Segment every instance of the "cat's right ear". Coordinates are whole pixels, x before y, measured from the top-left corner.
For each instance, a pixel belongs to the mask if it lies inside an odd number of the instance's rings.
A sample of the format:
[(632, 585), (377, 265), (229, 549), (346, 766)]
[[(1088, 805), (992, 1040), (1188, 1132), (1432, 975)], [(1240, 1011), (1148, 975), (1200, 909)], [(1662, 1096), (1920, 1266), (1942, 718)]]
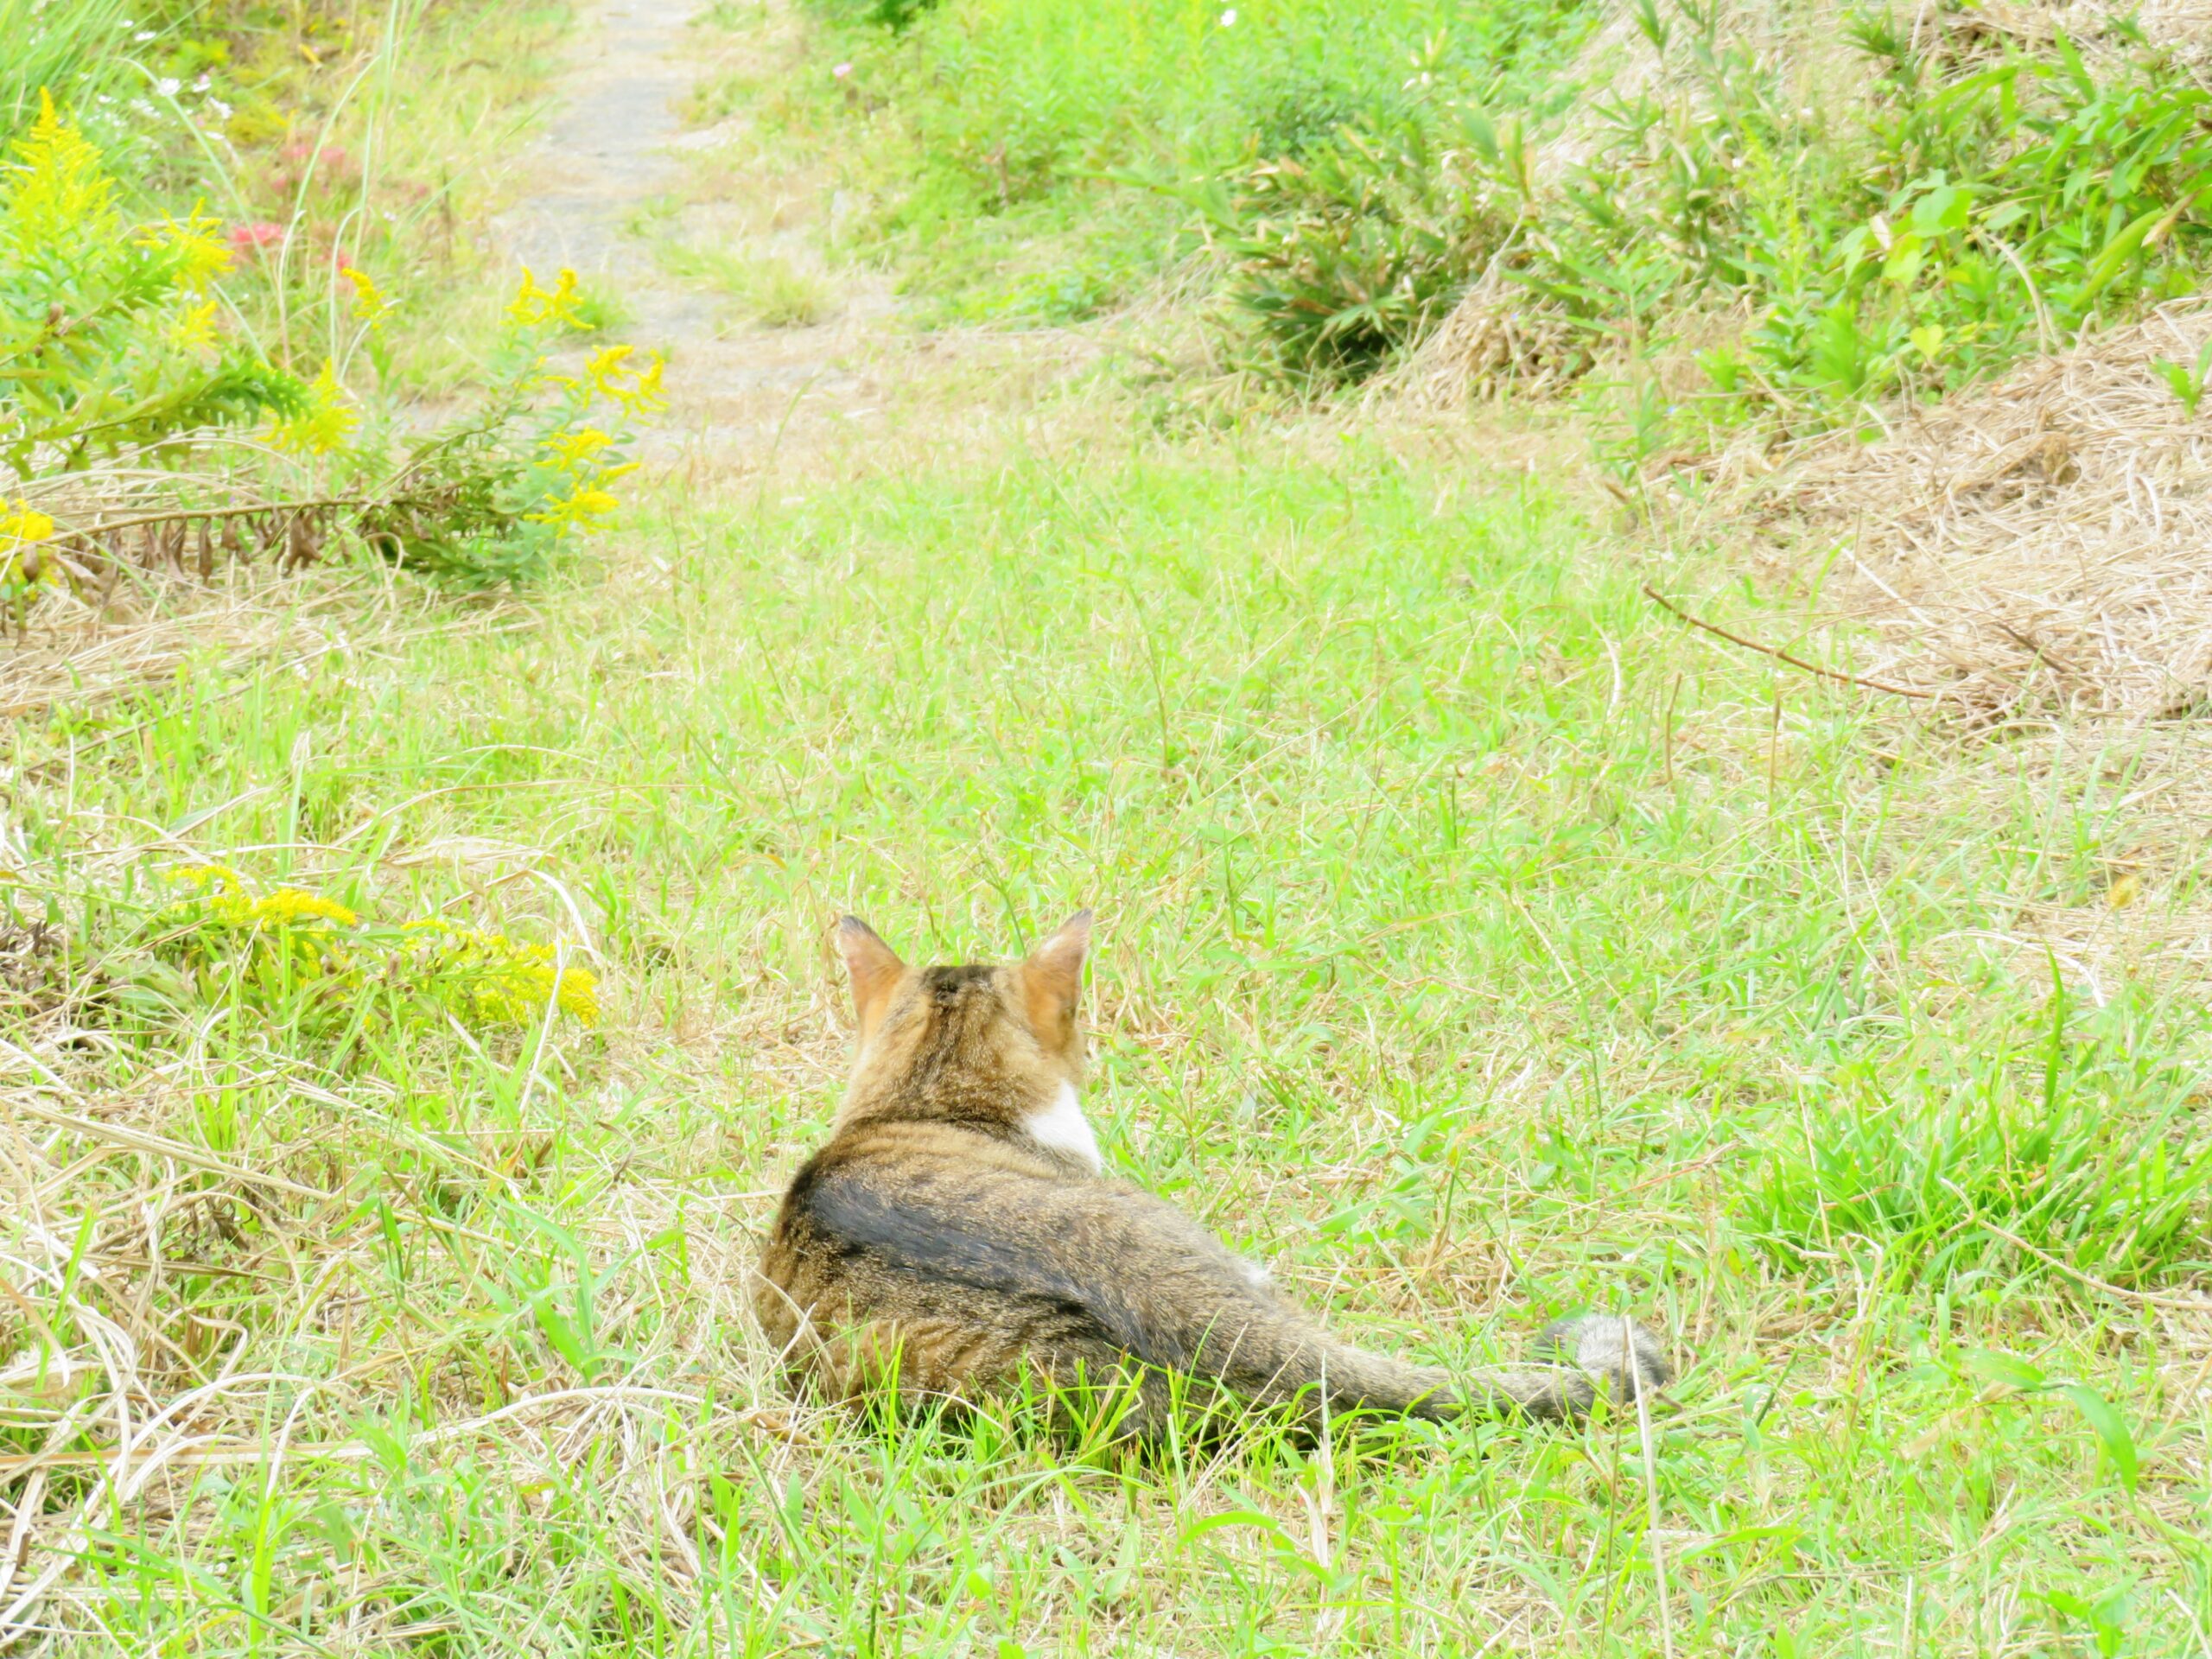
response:
[(879, 1024), (893, 990), (906, 970), (904, 963), (874, 931), (855, 916), (843, 916), (836, 928), (838, 947), (849, 973), (861, 1041), (865, 1043)]

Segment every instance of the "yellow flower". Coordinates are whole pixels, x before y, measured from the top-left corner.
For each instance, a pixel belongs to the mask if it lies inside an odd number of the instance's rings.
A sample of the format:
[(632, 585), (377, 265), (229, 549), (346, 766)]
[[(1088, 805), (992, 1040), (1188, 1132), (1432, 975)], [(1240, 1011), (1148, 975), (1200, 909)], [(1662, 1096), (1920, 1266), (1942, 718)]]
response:
[(382, 294), (372, 278), (365, 272), (355, 267), (348, 265), (340, 268), (341, 275), (349, 282), (354, 291), (353, 315), (373, 328), (380, 327), (384, 320), (395, 308), (392, 302)]
[(575, 272), (564, 267), (558, 274), (555, 288), (549, 291), (539, 285), (529, 268), (525, 266), (517, 297), (507, 308), (507, 315), (516, 322), (526, 326), (554, 321), (570, 327), (582, 327)]
[(661, 380), (666, 359), (657, 351), (650, 357), (647, 367), (637, 375), (631, 388), (627, 407), (632, 414), (659, 410), (666, 403)]
[(233, 868), (219, 863), (181, 867), (171, 874), (172, 880), (207, 902), (215, 918), (237, 926), (295, 926), (321, 920), (348, 928), (359, 925), (360, 916), (347, 906), (320, 894), (293, 887), (279, 887), (259, 899), (249, 898), (244, 881)]
[(563, 531), (588, 528), (619, 508), (620, 500), (608, 491), (578, 481), (569, 497), (550, 500), (543, 510), (524, 515), (528, 521), (552, 524)]
[(41, 112), (26, 134), (13, 143), (14, 161), (0, 170), (6, 186), (0, 189), (0, 219), (8, 220), (13, 235), (29, 245), (67, 239), (80, 241), (120, 229), (113, 200), (115, 186), (104, 172), (99, 150), (58, 116), (49, 92), (41, 90)]
[(197, 353), (213, 349), (218, 344), (215, 326), (217, 304), (210, 301), (187, 309), (174, 321), (170, 332), (171, 341), (181, 351)]
[(593, 391), (633, 415), (659, 408), (664, 401), (661, 383), (664, 360), (659, 353), (652, 354), (642, 370), (627, 366), (635, 348), (628, 345), (614, 345), (596, 353), (585, 364), (585, 377)]
[(333, 365), (327, 361), (310, 387), (308, 407), (299, 415), (273, 419), (265, 438), (271, 446), (291, 454), (329, 454), (346, 448), (359, 422), (359, 414), (335, 376)]
[(543, 1018), (548, 1003), (586, 1025), (598, 1021), (597, 977), (582, 967), (560, 968), (553, 947), (515, 942), (504, 936), (457, 927), (442, 918), (429, 918), (405, 924), (403, 931), (441, 936), (429, 959), (431, 967), (455, 975), (461, 982), (447, 999), (457, 1010), (489, 1022), (529, 1023)]
[(598, 982), (596, 976), (582, 968), (569, 968), (561, 974), (557, 1001), (560, 1008), (585, 1025), (595, 1025), (601, 1014), (596, 994)]
[[(183, 867), (172, 873), (172, 879), (206, 900), (209, 912), (218, 919), (234, 925), (245, 922), (251, 906), (238, 874), (227, 865), (208, 864)], [(193, 913), (187, 908), (169, 912), (179, 919), (189, 918)]]
[(216, 227), (216, 221), (202, 216), (196, 207), (182, 224), (165, 214), (162, 225), (138, 238), (138, 245), (149, 251), (170, 254), (175, 259), (175, 286), (194, 295), (203, 293), (212, 278), (230, 268), (232, 257), (230, 250), (208, 233)]
[(54, 531), (52, 519), (20, 499), (12, 510), (0, 498), (0, 583), (11, 587), (19, 583), (32, 587), (57, 585), (62, 578), (59, 562), (41, 557), (35, 550)]
[(182, 867), (172, 873), (174, 879), (197, 890), (205, 890), (212, 886), (235, 893), (241, 889), (241, 880), (232, 868), (220, 863)]
[(593, 456), (613, 442), (608, 435), (596, 429), (585, 429), (572, 432), (556, 432), (547, 438), (548, 458), (555, 467), (573, 474), (583, 469)]
[(249, 906), (243, 919), (251, 924), (277, 926), (296, 925), (315, 920), (327, 920), (344, 928), (358, 925), (361, 918), (346, 906), (321, 895), (295, 888), (279, 888)]
[(19, 498), (12, 510), (8, 507), (4, 499), (0, 499), (0, 550), (11, 552), (27, 543), (41, 542), (54, 535), (54, 524), (50, 517), (30, 507), (28, 502)]

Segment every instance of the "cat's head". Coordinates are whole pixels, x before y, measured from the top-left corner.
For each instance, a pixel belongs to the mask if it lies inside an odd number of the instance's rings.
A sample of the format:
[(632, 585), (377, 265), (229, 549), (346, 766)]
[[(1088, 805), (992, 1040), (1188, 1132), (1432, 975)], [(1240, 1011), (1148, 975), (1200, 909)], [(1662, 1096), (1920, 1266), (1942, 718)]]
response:
[(1019, 963), (912, 968), (864, 922), (848, 915), (836, 927), (836, 942), (849, 976), (858, 1030), (854, 1073), (838, 1127), (861, 1118), (907, 1117), (1014, 1126), (1080, 1081), (1083, 1048), (1077, 1019), (1083, 968), (1093, 921), (1088, 909), (1072, 917)]

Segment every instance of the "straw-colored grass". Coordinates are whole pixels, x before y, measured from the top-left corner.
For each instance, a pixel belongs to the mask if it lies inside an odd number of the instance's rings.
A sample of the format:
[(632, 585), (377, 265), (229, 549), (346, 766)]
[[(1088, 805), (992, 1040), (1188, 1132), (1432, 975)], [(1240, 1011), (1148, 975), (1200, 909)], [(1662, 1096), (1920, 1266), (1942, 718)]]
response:
[(1797, 576), (1821, 569), (1821, 604), (1872, 624), (1879, 642), (1863, 671), (1930, 693), (1986, 721), (2058, 707), (2143, 720), (2196, 716), (2212, 702), (2212, 443), (2203, 411), (2190, 410), (2157, 365), (2171, 362), (2193, 373), (2212, 340), (2212, 309), (2190, 301), (2026, 365), (1986, 387), (1927, 412), (1898, 415), (1891, 437), (1871, 445), (1839, 436), (1804, 458), (1777, 481), (1771, 507), (1785, 515), (1788, 560)]

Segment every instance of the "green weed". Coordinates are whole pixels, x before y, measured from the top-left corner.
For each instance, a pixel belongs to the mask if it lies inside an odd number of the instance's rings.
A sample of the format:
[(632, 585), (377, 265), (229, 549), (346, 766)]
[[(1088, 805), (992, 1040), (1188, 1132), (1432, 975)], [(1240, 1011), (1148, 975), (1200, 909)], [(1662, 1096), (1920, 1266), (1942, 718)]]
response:
[[(1897, 1281), (1993, 1292), (2022, 1273), (2035, 1277), (2052, 1262), (2107, 1282), (2136, 1283), (2212, 1265), (2205, 1233), (2212, 1217), (2212, 1146), (2196, 1129), (2187, 1075), (2169, 1069), (2162, 1035), (2105, 1019), (2113, 1034), (2084, 1046), (2065, 1032), (2063, 994), (2039, 1054), (1984, 1050), (1969, 1072), (1945, 1077), (1926, 1064), (1844, 1066), (1783, 1126), (1749, 1205), (1749, 1224), (1794, 1262), (1870, 1247)], [(2116, 1100), (2138, 1102), (2138, 1109), (2113, 1110)]]
[(719, 247), (702, 247), (664, 240), (655, 245), (655, 262), (672, 277), (702, 286), (734, 302), (744, 315), (769, 327), (805, 327), (823, 320), (831, 300), (824, 281), (780, 256), (754, 254)]
[(1180, 193), (1201, 210), (1218, 248), (1235, 262), (1233, 299), (1253, 319), (1282, 368), (1302, 376), (1357, 379), (1425, 334), (1459, 297), (1470, 275), (1499, 245), (1509, 227), (1491, 219), (1464, 168), (1421, 120), (1411, 118), (1381, 133), (1345, 132), (1331, 143), (1310, 146), (1302, 158), (1284, 154), (1255, 161), (1230, 183), (1214, 180)]
[(2160, 359), (2152, 365), (2172, 391), (2189, 417), (2195, 418), (2206, 389), (2209, 377), (2212, 377), (2212, 344), (2208, 346), (2192, 364)]

